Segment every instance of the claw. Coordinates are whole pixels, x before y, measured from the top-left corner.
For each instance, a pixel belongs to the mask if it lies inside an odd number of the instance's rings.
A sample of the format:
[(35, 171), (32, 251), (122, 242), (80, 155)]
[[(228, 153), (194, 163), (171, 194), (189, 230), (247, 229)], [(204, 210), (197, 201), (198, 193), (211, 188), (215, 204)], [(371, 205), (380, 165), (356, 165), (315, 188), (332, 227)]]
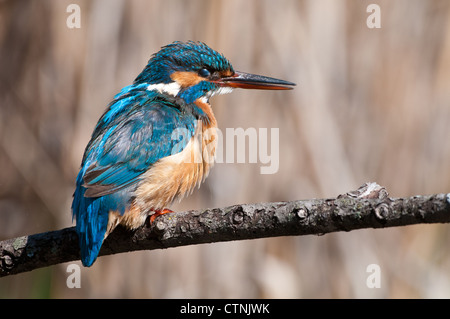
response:
[(159, 210), (154, 210), (154, 215), (153, 213), (150, 217), (150, 225), (152, 224), (157, 217), (168, 213), (173, 213), (175, 212), (169, 209), (163, 208), (165, 209)]

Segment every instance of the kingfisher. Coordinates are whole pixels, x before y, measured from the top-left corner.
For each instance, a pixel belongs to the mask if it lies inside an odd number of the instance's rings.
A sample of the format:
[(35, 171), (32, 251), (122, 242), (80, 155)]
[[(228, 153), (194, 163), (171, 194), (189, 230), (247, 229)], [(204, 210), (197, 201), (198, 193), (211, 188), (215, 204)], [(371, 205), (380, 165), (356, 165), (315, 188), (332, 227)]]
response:
[(95, 262), (104, 240), (119, 224), (133, 230), (143, 225), (148, 218), (152, 223), (157, 216), (172, 212), (168, 207), (176, 200), (180, 200), (203, 182), (213, 164), (217, 140), (216, 136), (217, 122), (209, 102), (211, 96), (231, 92), (234, 88), (276, 90), (292, 89), (295, 84), (284, 80), (236, 71), (225, 57), (202, 42), (181, 42), (177, 41), (161, 48), (159, 52), (152, 55), (146, 66), (131, 85), (125, 87), (115, 96), (98, 122), (83, 155), (81, 167), (76, 179), (76, 188), (73, 196), (72, 217), (76, 222), (82, 264), (88, 268)]

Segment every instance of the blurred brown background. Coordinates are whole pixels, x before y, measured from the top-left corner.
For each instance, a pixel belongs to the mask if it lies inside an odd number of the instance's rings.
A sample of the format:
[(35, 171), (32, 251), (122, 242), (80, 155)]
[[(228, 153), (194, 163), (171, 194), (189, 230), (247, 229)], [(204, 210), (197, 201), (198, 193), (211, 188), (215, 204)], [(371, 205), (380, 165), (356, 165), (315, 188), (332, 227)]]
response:
[[(173, 209), (182, 210), (245, 203), (333, 197), (354, 189), (370, 180), (385, 186), (392, 197), (450, 192), (450, 1), (399, 0), (393, 1), (256, 1), (107, 0), (97, 1), (41, 0), (2, 0), (0, 4), (0, 240), (72, 226), (70, 207), (75, 180), (84, 148), (98, 119), (113, 96), (124, 86), (130, 84), (146, 64), (151, 54), (175, 40), (200, 40), (224, 54), (238, 70), (286, 79), (297, 83), (295, 90), (287, 92), (238, 91), (211, 99), (220, 128), (280, 128), (280, 161), (278, 173), (271, 175), (260, 175), (260, 164), (216, 164), (205, 184)], [(0, 297), (101, 298), (132, 297), (149, 298), (426, 298), (450, 297), (449, 225), (419, 225), (385, 230), (363, 230), (319, 236), (280, 238), (203, 245), (102, 257), (89, 269), (81, 268), (81, 289), (66, 288), (68, 263), (0, 279)], [(66, 7), (73, 2), (81, 7), (81, 29), (68, 29)], [(368, 29), (366, 7), (373, 2), (381, 7), (381, 29)], [(381, 267), (381, 289), (368, 289), (366, 266), (374, 263)]]

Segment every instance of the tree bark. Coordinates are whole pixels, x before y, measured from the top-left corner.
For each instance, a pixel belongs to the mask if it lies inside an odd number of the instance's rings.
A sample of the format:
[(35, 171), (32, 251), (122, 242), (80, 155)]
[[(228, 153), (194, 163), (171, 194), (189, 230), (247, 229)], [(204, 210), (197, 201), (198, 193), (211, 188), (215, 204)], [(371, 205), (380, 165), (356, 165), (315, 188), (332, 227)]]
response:
[[(386, 190), (375, 183), (366, 183), (357, 190), (331, 199), (317, 199), (282, 202), (235, 205), (227, 207), (165, 214), (156, 218), (152, 224), (147, 223), (133, 232), (119, 226), (104, 242), (99, 256), (139, 250), (149, 250), (197, 244), (281, 236), (320, 235), (332, 232), (345, 231), (366, 228), (383, 228), (425, 223), (450, 223), (450, 194), (438, 194), (426, 196), (417, 196), (406, 198), (389, 198)], [(24, 272), (61, 263), (80, 259), (77, 233), (74, 227), (60, 230), (20, 237), (0, 242), (0, 277)]]

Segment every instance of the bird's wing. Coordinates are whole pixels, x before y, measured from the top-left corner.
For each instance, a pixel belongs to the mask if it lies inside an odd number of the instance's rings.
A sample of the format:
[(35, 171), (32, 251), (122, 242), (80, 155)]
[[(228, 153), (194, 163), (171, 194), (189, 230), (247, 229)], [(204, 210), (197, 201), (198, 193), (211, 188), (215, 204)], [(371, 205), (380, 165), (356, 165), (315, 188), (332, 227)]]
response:
[(110, 106), (110, 112), (116, 112), (113, 115), (106, 113), (99, 122), (88, 147), (83, 162), (85, 171), (83, 177), (83, 185), (86, 189), (84, 197), (98, 197), (117, 192), (119, 190), (138, 181), (140, 176), (150, 168), (152, 164), (160, 159), (177, 153), (184, 149), (194, 132), (196, 123), (195, 118), (191, 118), (191, 115), (182, 114), (180, 110), (161, 102), (151, 101), (136, 101), (135, 105), (127, 104), (127, 109), (121, 112)]

